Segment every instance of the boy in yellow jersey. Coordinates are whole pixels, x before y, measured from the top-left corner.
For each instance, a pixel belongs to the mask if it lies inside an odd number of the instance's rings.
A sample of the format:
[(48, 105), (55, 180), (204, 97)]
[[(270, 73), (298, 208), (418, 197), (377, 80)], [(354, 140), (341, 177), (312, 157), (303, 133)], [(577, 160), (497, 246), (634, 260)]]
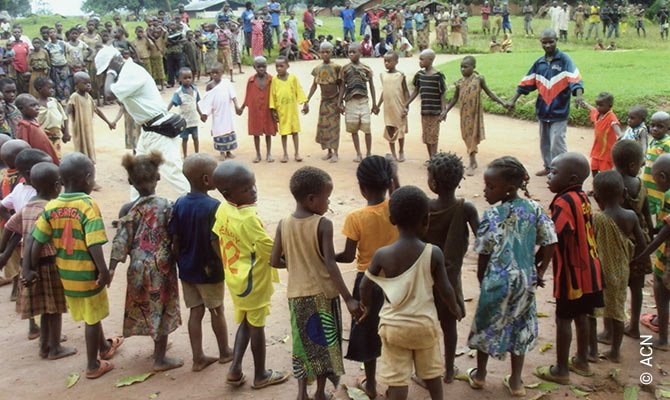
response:
[(123, 341), (122, 337), (105, 339), (101, 322), (109, 313), (109, 305), (105, 287), (111, 279), (103, 255), (102, 247), (107, 241), (105, 230), (99, 207), (89, 195), (95, 184), (95, 170), (92, 161), (82, 153), (69, 153), (63, 157), (59, 168), (65, 191), (45, 206), (45, 210), (38, 220), (33, 233), (34, 243), (30, 252), (33, 265), (38, 265), (42, 247), (51, 240), (56, 250), (56, 262), (63, 285), (66, 300), (74, 321), (84, 321), (88, 364), (87, 362), (86, 378), (95, 379), (113, 369), (112, 363), (106, 360), (110, 359)]
[(266, 317), (270, 311), (270, 299), (273, 292), (273, 282), (279, 282), (277, 271), (269, 265), (273, 241), (266, 232), (256, 212), (256, 195), (255, 176), (248, 167), (236, 161), (229, 160), (220, 164), (214, 171), (213, 181), (216, 187), (226, 200), (218, 208), (214, 225), (212, 245), (221, 257), (225, 274), (225, 281), (231, 294), (235, 311), (236, 323), (240, 324), (236, 335), (233, 361), (227, 376), (227, 383), (236, 386), (242, 385), (246, 380), (242, 370), (242, 360), (250, 340), (254, 364), (254, 379), (252, 387), (257, 389), (284, 382), (289, 378), (287, 373), (265, 369), (265, 338), (264, 329)]

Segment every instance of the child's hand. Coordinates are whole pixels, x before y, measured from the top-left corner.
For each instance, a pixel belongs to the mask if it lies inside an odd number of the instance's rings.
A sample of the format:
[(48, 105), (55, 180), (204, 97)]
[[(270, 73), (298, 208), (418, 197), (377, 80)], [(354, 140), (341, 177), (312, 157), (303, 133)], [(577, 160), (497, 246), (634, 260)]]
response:
[[(207, 121), (208, 116), (206, 114), (202, 114), (200, 118), (203, 123)], [(238, 110), (238, 115), (240, 115), (239, 111)]]
[(107, 284), (108, 289), (111, 285), (112, 281), (114, 277), (115, 271), (115, 269), (111, 269), (110, 271), (109, 269), (109, 282)]
[(98, 274), (98, 279), (96, 280), (96, 284), (98, 287), (107, 285), (111, 283), (110, 274), (109, 270), (105, 270), (104, 273), (100, 272)]
[(409, 111), (409, 107), (404, 107), (403, 109), (402, 116), (403, 118), (407, 116)]
[(303, 104), (303, 106), (302, 113), (304, 114), (308, 114), (309, 110), (309, 106), (307, 102)]
[(359, 301), (354, 299), (353, 296), (346, 301), (346, 304), (347, 308), (354, 319), (359, 319), (363, 313), (364, 308), (360, 305)]
[(32, 270), (27, 270), (29, 271), (22, 271), (22, 276), (21, 283), (26, 287), (30, 286), (32, 284), (36, 281), (38, 277), (37, 272)]
[(510, 111), (512, 111), (515, 107), (515, 103), (510, 100), (506, 104), (506, 108)]
[(279, 120), (278, 115), (276, 111), (277, 110), (272, 109), (271, 111), (272, 117), (275, 122), (275, 123), (279, 123)]
[(62, 141), (64, 144), (69, 142), (71, 140), (71, 136), (67, 133), (64, 133), (62, 136)]
[(244, 109), (240, 107), (241, 108), (236, 108), (236, 114), (238, 115), (242, 115), (244, 110)]
[(342, 114), (342, 116), (345, 112), (345, 110), (344, 105), (341, 104), (338, 106), (340, 114)]
[(116, 123), (114, 122), (109, 122), (108, 125), (110, 130), (115, 130), (116, 126)]
[(362, 302), (359, 302), (359, 305), (361, 309), (362, 313), (360, 317), (359, 317), (357, 321), (359, 324), (364, 320), (367, 318), (369, 311), (363, 304)]
[(372, 112), (376, 115), (380, 114), (379, 113), (379, 107), (376, 105), (375, 104), (372, 108)]
[(446, 110), (445, 110), (440, 113), (440, 121), (445, 121), (447, 116), (447, 114)]

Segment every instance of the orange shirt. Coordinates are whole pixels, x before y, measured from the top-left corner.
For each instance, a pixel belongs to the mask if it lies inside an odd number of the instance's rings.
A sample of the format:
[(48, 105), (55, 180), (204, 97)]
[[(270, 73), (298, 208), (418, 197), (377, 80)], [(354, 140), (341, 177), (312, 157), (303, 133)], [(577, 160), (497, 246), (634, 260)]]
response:
[(311, 47), (311, 41), (309, 40), (303, 40), (299, 43), (301, 53), (306, 54), (308, 54)]
[(389, 216), (389, 200), (387, 199), (383, 202), (373, 206), (367, 206), (363, 208), (352, 211), (347, 215), (342, 232), (349, 239), (358, 242), (357, 249), (357, 258), (358, 270), (362, 272), (368, 269), (375, 252), (380, 248), (394, 243), (398, 238), (398, 232), (397, 227), (391, 224)]
[(613, 111), (610, 111), (600, 117), (597, 109), (592, 109), (590, 114), (591, 120), (594, 124), (594, 141), (590, 156), (593, 159), (599, 160), (612, 161), (611, 150), (614, 144), (617, 140), (617, 136), (613, 128), (613, 125), (620, 125), (617, 117)]

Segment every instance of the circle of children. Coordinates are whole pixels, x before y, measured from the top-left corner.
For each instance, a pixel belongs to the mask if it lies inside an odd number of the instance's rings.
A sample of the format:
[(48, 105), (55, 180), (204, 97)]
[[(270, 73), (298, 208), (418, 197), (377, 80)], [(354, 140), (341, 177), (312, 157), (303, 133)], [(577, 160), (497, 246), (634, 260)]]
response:
[[(338, 158), (340, 112), (355, 139), (359, 130), (365, 132), (366, 158), (355, 140), (358, 181), (366, 206), (348, 214), (344, 224), (345, 248), (337, 252), (333, 245), (333, 223), (325, 216), (334, 184), (327, 172), (314, 167), (299, 168), (290, 179), (290, 188), (297, 208), (280, 222), (273, 240), (266, 232), (256, 210), (257, 193), (253, 171), (244, 164), (199, 153), (184, 158), (183, 171), (191, 191), (173, 202), (155, 195), (163, 154), (125, 155), (121, 162), (140, 198), (122, 207), (108, 267), (101, 247), (107, 240), (100, 210), (90, 194), (95, 185), (94, 157), (85, 154), (94, 109), (89, 75), (76, 79), (76, 89), (82, 100), (68, 102), (73, 137), (88, 135), (77, 151), (62, 156), (46, 125), (59, 135), (63, 111), (52, 87), (65, 88), (58, 72), (48, 79), (44, 67), (31, 69), (45, 74), (30, 82), (40, 100), (26, 93), (16, 97), (21, 78), (0, 81), (10, 135), (0, 135), (0, 157), (7, 167), (2, 183), (0, 264), (15, 286), (13, 293), (21, 317), (29, 320), (29, 339), (40, 337), (39, 356), (52, 361), (78, 352), (61, 344), (61, 315), (69, 310), (74, 321), (85, 321), (86, 378), (97, 378), (114, 368), (111, 359), (128, 336), (143, 335), (154, 339), (154, 371), (182, 367), (183, 360), (166, 356), (168, 337), (181, 323), (178, 280), (182, 281), (195, 372), (215, 363), (231, 363), (225, 382), (236, 387), (247, 382), (241, 363), (250, 342), (254, 364), (253, 389), (286, 382), (289, 373), (265, 368), (265, 326), (278, 268), (287, 268), (294, 377), (299, 381), (299, 399), (308, 399), (307, 384), (317, 381), (315, 399), (324, 399), (327, 379), (336, 384), (344, 373), (341, 344), (342, 324), (340, 295), (353, 320), (346, 358), (364, 363), (365, 375), (357, 383), (371, 398), (377, 395), (377, 380), (388, 386), (389, 399), (406, 398), (413, 371), (434, 400), (442, 398), (443, 384), (453, 382), (458, 323), (465, 315), (460, 271), (468, 246), (469, 230), (474, 234), (481, 293), (467, 344), (477, 351), (477, 364), (465, 373), (473, 390), (485, 387), (488, 356), (503, 359), (511, 353), (511, 373), (501, 382), (513, 396), (526, 394), (522, 380), (524, 356), (537, 345), (538, 329), (535, 295), (552, 260), (556, 321), (556, 365), (539, 367), (533, 373), (543, 379), (568, 385), (571, 373), (593, 376), (589, 363), (601, 358), (620, 363), (622, 336), (640, 337), (639, 323), (659, 333), (650, 346), (668, 351), (668, 304), (670, 300), (670, 276), (665, 248), (670, 236), (670, 208), (663, 195), (670, 187), (670, 115), (654, 112), (646, 129), (647, 110), (638, 106), (630, 110), (625, 134), (612, 110), (613, 96), (601, 92), (594, 107), (583, 102), (581, 76), (569, 57), (556, 49), (557, 34), (549, 29), (540, 36), (545, 53), (519, 85), (518, 94), (526, 94), (553, 80), (544, 75), (567, 68), (569, 82), (554, 99), (543, 99), (550, 88), (539, 91), (538, 114), (568, 112), (571, 93), (579, 105), (590, 108), (596, 132), (590, 162), (581, 154), (566, 152), (564, 121), (540, 122), (546, 165), (537, 175), (547, 175), (549, 189), (556, 194), (547, 216), (542, 205), (528, 198), (529, 173), (515, 157), (501, 157), (488, 164), (484, 173), (484, 197), (490, 205), (481, 218), (473, 204), (454, 195), (464, 175), (476, 169), (477, 146), (484, 137), (480, 90), (510, 109), (518, 96), (504, 104), (476, 73), (474, 57), (464, 57), (454, 99), (446, 103), (444, 76), (433, 67), (434, 51), (423, 50), (411, 95), (402, 73), (396, 70), (397, 52), (384, 55), (383, 94), (376, 103), (371, 69), (360, 62), (361, 44), (349, 45), (350, 63), (341, 67), (330, 61), (334, 47), (325, 41), (318, 49), (323, 63), (313, 68), (314, 84), (306, 97), (284, 56), (276, 60), (277, 77), (269, 76), (264, 58), (256, 57), (243, 107), (237, 107), (234, 95), (223, 96), (227, 114), (249, 107), (249, 133), (255, 135), (258, 161), (260, 135), (266, 135), (270, 162), (270, 137), (279, 130), (287, 162), (286, 137), (292, 134), (298, 162), (298, 102), (306, 105), (318, 87), (322, 92), (317, 138), (331, 163)], [(415, 186), (401, 186), (397, 174), (407, 127), (407, 107), (420, 95), (423, 138), (428, 150), (428, 183), (437, 198), (430, 199)], [(107, 291), (117, 267), (129, 257), (123, 336), (106, 338), (101, 322), (109, 313)], [(462, 134), (471, 160), (467, 169), (456, 154), (437, 152), (439, 125), (456, 102), (460, 102)], [(392, 155), (385, 157), (370, 155), (369, 86), (375, 113), (383, 106)], [(64, 47), (55, 28), (46, 31), (63, 62), (77, 53), (86, 62), (86, 51), (76, 53), (79, 30), (70, 31), (70, 43)], [(219, 351), (218, 358), (203, 354), (201, 322), (208, 308)], [(231, 293), (237, 330), (233, 350), (229, 346), (223, 307), (224, 281)], [(641, 313), (644, 277), (653, 272), (658, 317)], [(346, 287), (336, 263), (357, 261), (358, 271), (353, 291)], [(594, 176), (593, 193), (602, 212), (594, 212), (582, 185), (591, 171)], [(210, 70), (213, 82), (222, 81), (223, 65), (214, 62)], [(631, 320), (624, 327), (627, 287), (631, 290)], [(576, 326), (577, 354), (570, 356), (573, 320)], [(141, 64), (150, 69), (152, 51), (148, 45)], [(178, 71), (183, 85), (194, 78), (189, 70)], [(226, 198), (222, 203), (206, 194), (215, 188)], [(605, 331), (596, 334), (596, 317), (604, 317)], [(597, 343), (611, 343), (611, 348), (600, 355)], [(32, 54), (44, 51), (38, 38)], [(440, 329), (444, 340), (444, 360), (440, 350)], [(649, 257), (658, 248), (653, 266)]]

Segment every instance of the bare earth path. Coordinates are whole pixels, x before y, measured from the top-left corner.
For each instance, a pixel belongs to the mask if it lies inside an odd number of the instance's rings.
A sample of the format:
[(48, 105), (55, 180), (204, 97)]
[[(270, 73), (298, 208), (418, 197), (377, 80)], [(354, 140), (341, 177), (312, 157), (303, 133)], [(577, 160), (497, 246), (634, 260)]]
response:
[[(27, 341), (27, 322), (19, 319), (9, 301), (10, 286), (0, 287), (0, 362), (3, 372), (0, 376), (1, 398), (10, 399), (46, 398), (61, 399), (147, 399), (156, 392), (159, 399), (292, 399), (298, 392), (294, 379), (283, 385), (255, 392), (247, 384), (238, 389), (224, 384), (228, 366), (216, 364), (199, 373), (191, 372), (191, 354), (186, 325), (181, 327), (169, 338), (172, 344), (170, 354), (185, 359), (185, 367), (153, 376), (144, 383), (117, 389), (113, 384), (121, 378), (150, 371), (153, 345), (148, 337), (128, 338), (114, 359), (115, 370), (94, 382), (84, 379), (85, 349), (83, 324), (72, 321), (69, 315), (63, 315), (63, 333), (69, 337), (68, 345), (76, 347), (79, 352), (76, 356), (56, 361), (44, 361), (39, 358), (37, 341)], [(254, 156), (253, 141), (247, 134), (247, 114), (237, 118), (237, 131), (240, 148), (236, 153), (238, 160), (249, 164), (256, 173), (260, 215), (272, 237), (278, 221), (293, 209), (294, 202), (288, 189), (288, 181), (294, 170), (303, 165), (313, 165), (327, 170), (333, 178), (335, 187), (331, 200), (332, 213), (326, 215), (334, 221), (336, 248), (342, 250), (345, 240), (339, 232), (349, 211), (365, 205), (356, 184), (352, 145), (342, 123), (341, 161), (335, 165), (319, 160), (323, 152), (314, 141), (319, 101), (318, 92), (310, 103), (311, 113), (302, 117), (301, 152), (305, 158), (304, 162), (250, 164)], [(537, 124), (498, 116), (486, 115), (487, 138), (480, 147), (479, 168), (476, 175), (463, 181), (457, 195), (473, 200), (481, 214), (487, 205), (481, 195), (483, 189), (482, 169), (490, 160), (503, 155), (513, 155), (519, 158), (532, 174), (541, 167)], [(103, 191), (92, 193), (103, 211), (109, 239), (116, 233), (110, 225), (122, 204), (128, 200), (129, 193), (126, 174), (120, 165), (120, 158), (126, 151), (123, 144), (123, 124), (112, 133), (96, 116), (97, 175)], [(651, 372), (657, 384), (662, 379), (657, 369), (641, 364), (640, 347), (636, 341), (626, 337), (623, 351), (624, 363), (620, 365), (605, 363), (594, 365), (595, 378), (582, 378), (573, 374), (573, 384), (597, 389), (590, 399), (612, 399), (623, 397), (607, 377), (610, 368), (621, 368), (621, 380), (630, 384), (638, 383), (641, 372)], [(280, 341), (289, 335), (289, 319), (286, 295), (286, 274), (281, 272), (282, 283), (275, 286), (272, 311), (267, 330), (267, 367), (291, 372), (291, 341)], [(401, 183), (417, 185), (429, 193), (425, 168), (426, 150), (421, 141), (419, 101), (411, 106), (406, 162), (399, 167)], [(539, 353), (540, 346), (555, 341), (553, 316), (554, 311), (550, 285), (538, 291), (538, 312), (549, 314), (550, 318), (540, 318), (539, 346), (527, 356), (524, 377), (526, 384), (538, 381), (531, 373), (536, 366), (555, 362), (555, 350)], [(491, 360), (486, 389), (475, 392), (462, 382), (445, 385), (445, 398), (469, 398), (498, 399), (508, 396), (500, 380), (510, 372), (509, 362)], [(463, 278), (467, 315), (459, 325), (459, 347), (464, 347), (476, 306), (479, 289), (476, 278), (476, 255), (469, 251), (464, 267)], [(122, 264), (109, 291), (111, 315), (103, 321), (107, 336), (121, 334), (126, 282)], [(453, 110), (441, 128), (440, 149), (465, 156), (465, 147), (460, 137), (458, 110)], [(592, 130), (568, 128), (569, 149), (588, 155), (591, 145)], [(306, 93), (312, 83), (311, 70), (318, 62), (295, 62), (288, 71), (297, 75)], [(529, 189), (533, 197), (547, 207), (553, 196), (548, 190), (544, 179), (532, 176)], [(383, 116), (373, 116), (373, 154), (388, 153), (388, 146), (382, 136)], [(209, 317), (204, 318), (204, 346), (207, 354), (216, 355), (216, 344), (209, 325)], [(419, 68), (417, 56), (400, 60), (398, 67), (410, 80)], [(235, 88), (239, 97), (239, 102), (243, 101), (246, 81), (254, 69), (245, 66), (243, 75), (235, 75)], [(341, 382), (353, 386), (361, 372), (359, 364), (345, 361), (347, 374)], [(201, 149), (214, 155), (208, 123), (200, 127)], [(226, 293), (225, 304), (231, 344), (236, 330), (230, 299)], [(375, 72), (375, 83), (379, 93), (379, 73), (383, 71), (383, 59), (365, 59)], [(78, 371), (83, 377), (72, 389), (65, 389), (65, 381), (69, 371)], [(651, 362), (670, 370), (670, 356), (656, 351)], [(461, 373), (475, 365), (475, 360), (464, 355), (455, 359)], [(347, 284), (353, 285), (355, 265), (341, 265)], [(574, 398), (578, 397), (565, 387), (544, 398)], [(410, 399), (425, 399), (429, 394), (416, 385), (411, 385)], [(253, 376), (252, 358), (247, 354), (244, 367), (246, 376)], [(653, 297), (644, 296), (644, 312), (653, 312)], [(158, 194), (174, 199), (176, 195), (160, 183)], [(461, 75), (457, 68), (447, 74), (447, 82), (452, 83)], [(273, 142), (275, 159), (280, 156), (281, 142), (276, 137)], [(116, 105), (102, 109), (110, 119), (117, 113)], [(349, 315), (344, 315), (344, 338), (349, 337)], [(440, 54), (436, 62), (443, 63), (454, 57)], [(182, 301), (182, 320), (186, 322), (189, 314)], [(341, 389), (335, 392), (337, 399), (347, 398), (345, 392)], [(162, 96), (167, 102), (174, 91), (166, 89)], [(204, 78), (197, 85), (204, 92)], [(652, 398), (649, 394), (641, 392), (641, 398)], [(652, 293), (648, 282), (644, 292)], [(274, 66), (269, 66), (269, 73), (275, 74)], [(66, 145), (64, 151), (72, 151), (71, 145)], [(535, 101), (531, 95), (523, 101)], [(529, 389), (529, 397), (538, 393)], [(211, 192), (214, 197), (221, 198), (219, 193)], [(642, 334), (652, 334), (645, 327)], [(109, 244), (104, 251), (109, 254)]]

